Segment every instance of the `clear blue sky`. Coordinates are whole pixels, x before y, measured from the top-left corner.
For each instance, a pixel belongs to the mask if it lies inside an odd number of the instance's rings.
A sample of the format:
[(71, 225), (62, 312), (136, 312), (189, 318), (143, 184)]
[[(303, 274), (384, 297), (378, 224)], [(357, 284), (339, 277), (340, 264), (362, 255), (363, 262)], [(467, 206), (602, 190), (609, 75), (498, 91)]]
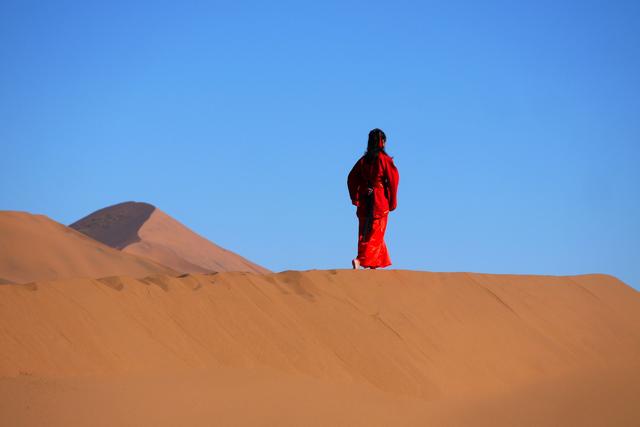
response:
[(391, 215), (387, 239), (395, 269), (551, 274), (608, 273), (640, 288), (640, 1), (419, 1), (225, 2), (3, 1), (0, 5), (0, 208), (45, 214), (66, 224), (107, 205), (129, 200), (151, 202), (209, 239), (271, 269), (348, 268), (355, 253), (356, 219), (346, 191), (346, 174), (365, 148), (367, 133), (373, 126), (384, 129), (401, 175), (398, 210)]

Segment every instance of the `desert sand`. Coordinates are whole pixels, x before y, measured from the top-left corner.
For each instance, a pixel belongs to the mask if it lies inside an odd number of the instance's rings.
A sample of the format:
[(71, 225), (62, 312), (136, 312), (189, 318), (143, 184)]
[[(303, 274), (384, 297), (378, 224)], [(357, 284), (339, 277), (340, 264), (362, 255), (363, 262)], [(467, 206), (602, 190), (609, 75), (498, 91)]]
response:
[(155, 273), (176, 274), (173, 270), (148, 259), (121, 252), (98, 242), (43, 215), (36, 215), (24, 212), (10, 211), (0, 211), (0, 283), (19, 283), (75, 277), (99, 277), (107, 275), (128, 275), (134, 277), (143, 277)]
[(234, 253), (221, 247), (204, 238), (151, 204), (138, 202), (126, 202), (100, 209), (68, 226), (100, 242), (125, 252), (146, 257), (179, 272), (188, 273), (199, 273), (233, 271), (243, 271), (261, 273), (266, 273), (270, 271)]
[(563, 277), (414, 272), (329, 270), (270, 274), (226, 273), (173, 276), (157, 274), (141, 279), (123, 276), (97, 279), (80, 278), (0, 287), (0, 425), (113, 425), (150, 426), (266, 425), (513, 426), (567, 425), (584, 426), (640, 426), (640, 294), (612, 276), (592, 275)]

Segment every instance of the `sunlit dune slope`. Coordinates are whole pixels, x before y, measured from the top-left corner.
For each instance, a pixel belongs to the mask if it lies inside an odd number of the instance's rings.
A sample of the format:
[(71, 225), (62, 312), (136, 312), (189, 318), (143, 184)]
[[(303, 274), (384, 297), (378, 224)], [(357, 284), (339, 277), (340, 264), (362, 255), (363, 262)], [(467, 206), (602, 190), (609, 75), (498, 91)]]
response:
[(112, 425), (161, 426), (257, 425), (420, 426), (506, 426), (523, 425), (636, 426), (640, 420), (640, 294), (611, 276), (599, 275), (564, 277), (394, 271), (290, 271), (277, 274), (223, 273), (174, 277), (156, 274), (139, 280), (128, 277), (82, 278), (0, 287), (0, 422), (29, 426)]
[(497, 390), (586, 367), (607, 367), (613, 363), (640, 360), (640, 297), (637, 292), (611, 276), (597, 275), (566, 277), (489, 275), (458, 273), (432, 273), (397, 271), (313, 271), (260, 275), (235, 272), (177, 278), (158, 275), (139, 280), (123, 276), (97, 279), (74, 279), (37, 284), (0, 286), (0, 330), (0, 374), (12, 376), (24, 371), (41, 375), (61, 375), (218, 366), (244, 367), (261, 365), (290, 373), (302, 373), (316, 378), (343, 379), (366, 383), (385, 391), (428, 398), (469, 389)]

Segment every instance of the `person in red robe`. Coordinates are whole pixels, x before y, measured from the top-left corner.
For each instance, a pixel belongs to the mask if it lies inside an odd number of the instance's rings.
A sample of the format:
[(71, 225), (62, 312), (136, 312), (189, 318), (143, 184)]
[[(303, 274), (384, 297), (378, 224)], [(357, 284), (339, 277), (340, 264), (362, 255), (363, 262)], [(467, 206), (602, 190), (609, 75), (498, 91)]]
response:
[(358, 256), (351, 261), (354, 269), (362, 267), (375, 269), (390, 266), (391, 262), (384, 239), (389, 211), (395, 210), (397, 206), (397, 191), (399, 180), (399, 174), (392, 158), (385, 152), (386, 140), (386, 134), (381, 130), (377, 128), (369, 132), (367, 151), (354, 165), (348, 176), (347, 183), (350, 197), (353, 205), (357, 207), (356, 213), (359, 221), (358, 246)]

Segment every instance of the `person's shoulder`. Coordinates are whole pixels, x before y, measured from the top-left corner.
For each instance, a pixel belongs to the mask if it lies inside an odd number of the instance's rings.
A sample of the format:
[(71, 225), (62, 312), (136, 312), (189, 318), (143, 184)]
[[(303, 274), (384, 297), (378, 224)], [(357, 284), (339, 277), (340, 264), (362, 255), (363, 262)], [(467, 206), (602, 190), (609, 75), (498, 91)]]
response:
[(384, 155), (382, 156), (381, 157), (382, 161), (386, 168), (389, 169), (397, 171), (397, 167), (394, 162), (393, 157), (392, 157), (385, 153), (380, 153)]
[(363, 156), (359, 158), (358, 159), (355, 163), (353, 167), (355, 169), (361, 167), (362, 163), (364, 162), (365, 156)]
[(381, 152), (380, 155), (380, 159), (386, 162), (393, 163), (393, 157), (388, 154), (385, 152)]

